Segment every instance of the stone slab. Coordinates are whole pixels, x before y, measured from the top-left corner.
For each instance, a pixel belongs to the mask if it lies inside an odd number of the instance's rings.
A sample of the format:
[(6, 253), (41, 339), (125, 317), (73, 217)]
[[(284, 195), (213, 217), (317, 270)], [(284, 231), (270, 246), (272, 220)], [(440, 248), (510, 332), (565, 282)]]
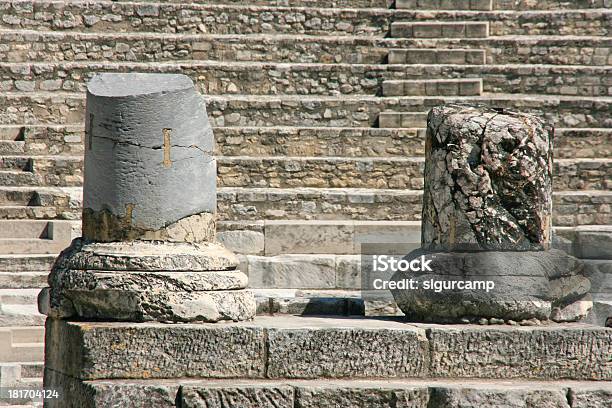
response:
[(433, 326), (428, 331), (431, 347), (431, 372), (440, 377), (483, 378), (506, 378), (611, 380), (612, 376), (612, 362), (609, 357), (612, 353), (612, 330), (607, 328), (578, 324), (562, 324), (549, 326), (529, 327), (501, 326), (497, 327), (475, 326)]
[(395, 377), (418, 377), (428, 374), (429, 347), (425, 332), (415, 327), (387, 321), (361, 320), (356, 320), (326, 318), (323, 322), (313, 322), (319, 327), (277, 327), (268, 331), (268, 378), (300, 378), (339, 377), (362, 378)]
[(249, 286), (253, 288), (334, 288), (336, 284), (336, 263), (334, 255), (321, 255), (306, 254), (302, 255), (281, 255), (270, 257), (254, 256), (248, 255)]
[(223, 324), (188, 324), (172, 325), (157, 323), (89, 323), (60, 321), (48, 318), (46, 325), (46, 345), (45, 366), (50, 369), (79, 379), (130, 378), (217, 377), (245, 377), (258, 378), (263, 377), (265, 365), (264, 342), (264, 331), (261, 327)]
[(612, 329), (580, 324), (554, 324), (539, 327), (409, 324), (395, 318), (272, 316), (259, 316), (248, 322), (207, 324), (113, 323), (91, 323), (48, 320), (46, 367), (64, 374), (85, 380), (122, 378), (135, 379), (189, 377), (228, 378), (402, 378), (409, 377), (535, 379), (546, 380), (561, 379), (612, 380), (612, 363), (608, 358), (612, 353)]
[(46, 374), (51, 381), (47, 384), (59, 389), (63, 397), (56, 401), (50, 400), (49, 408), (94, 408), (116, 406), (127, 408), (141, 407), (143, 399), (147, 401), (147, 407), (156, 408), (180, 407), (185, 408), (205, 407), (212, 408), (230, 407), (251, 408), (288, 408), (293, 407), (308, 408), (333, 407), (337, 408), (370, 407), (393, 408), (461, 408), (470, 407), (493, 408), (523, 408), (528, 407), (549, 408), (570, 408), (585, 408), (604, 407), (612, 394), (612, 385), (608, 383), (596, 383), (569, 381), (555, 382), (496, 381), (486, 380), (384, 380), (263, 380), (241, 379), (224, 380), (192, 379), (116, 380), (78, 381), (47, 369)]

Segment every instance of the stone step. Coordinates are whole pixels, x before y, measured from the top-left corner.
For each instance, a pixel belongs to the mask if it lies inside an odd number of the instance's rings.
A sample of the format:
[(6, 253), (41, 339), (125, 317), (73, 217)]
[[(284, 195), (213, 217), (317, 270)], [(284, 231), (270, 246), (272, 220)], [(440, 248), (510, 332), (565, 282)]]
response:
[[(361, 243), (420, 243), (421, 238), (420, 221), (406, 221), (396, 220), (392, 221), (342, 220), (277, 220), (261, 219), (249, 221), (222, 221), (218, 222), (219, 239), (238, 253), (271, 256), (293, 254), (321, 254), (344, 255), (359, 254)], [(553, 227), (554, 246), (580, 258), (593, 259), (612, 259), (609, 242), (612, 242), (612, 224), (606, 225), (584, 225), (573, 227)]]
[(424, 48), (400, 49), (390, 49), (388, 55), (388, 64), (452, 64), (480, 65), (486, 63), (486, 51), (474, 49), (428, 49)]
[[(420, 220), (422, 191), (417, 190), (336, 188), (312, 188), (306, 187), (280, 188), (219, 187), (217, 198), (218, 219), (231, 221), (269, 219), (306, 219), (329, 220), (396, 220), (409, 221)], [(610, 209), (612, 203), (611, 194), (603, 190), (588, 190), (586, 191), (555, 191), (553, 198), (553, 224), (559, 226), (612, 224)], [(57, 216), (79, 219), (81, 215), (81, 201), (73, 201), (68, 215), (65, 210)], [(14, 215), (13, 220), (37, 216), (26, 211), (19, 213), (11, 212), (9, 207), (0, 207), (0, 215)], [(38, 207), (42, 213), (58, 214), (61, 209), (54, 207)]]
[(442, 39), (403, 39), (351, 36), (266, 35), (159, 34), (145, 33), (88, 33), (41, 31), (0, 30), (0, 61), (7, 62), (56, 61), (148, 61), (152, 62), (204, 60), (265, 62), (377, 64), (386, 63), (389, 49), (407, 49), (418, 48), (443, 50), (442, 54), (449, 49), (486, 51), (486, 64), (550, 64), (599, 66), (612, 64), (611, 46), (612, 40), (606, 37), (557, 35), (553, 36), (509, 36), (484, 38)]
[(0, 187), (0, 204), (23, 205), (40, 205), (38, 199), (38, 194), (36, 190), (29, 188)]
[(0, 128), (0, 142), (19, 142), (25, 140), (24, 129), (17, 127), (11, 126), (8, 126)]
[(78, 209), (71, 208), (72, 203), (68, 194), (56, 188), (7, 187), (0, 187), (0, 219), (21, 219), (25, 218), (48, 219), (59, 217), (68, 217), (73, 216)]
[[(477, 379), (454, 380), (450, 379), (374, 379), (370, 380), (356, 379), (293, 380), (184, 378), (178, 379), (134, 380), (99, 380), (80, 383), (67, 376), (47, 371), (56, 386), (69, 386), (78, 391), (80, 407), (102, 407), (106, 401), (112, 401), (126, 408), (135, 408), (140, 400), (155, 401), (156, 407), (165, 408), (183, 407), (187, 408), (233, 406), (259, 408), (276, 407), (280, 408), (301, 407), (337, 407), (426, 408), (495, 407), (520, 408), (533, 401), (540, 407), (549, 407), (569, 408), (572, 400), (571, 408), (584, 408), (605, 407), (612, 391), (609, 383), (582, 381), (534, 381)], [(65, 400), (51, 402), (50, 408), (60, 407)], [(229, 400), (234, 405), (226, 405)]]
[(72, 235), (72, 226), (70, 222), (62, 221), (17, 220), (0, 220), (0, 253), (5, 254), (33, 253), (35, 254), (58, 253), (70, 243)]
[[(259, 188), (225, 187), (218, 190), (218, 219), (230, 221), (267, 219), (368, 220), (370, 221), (383, 220), (417, 221), (421, 219), (422, 205), (422, 192), (418, 190), (318, 188)], [(556, 191), (553, 197), (553, 225), (566, 226), (597, 224), (612, 224), (612, 214), (609, 209), (612, 204), (612, 195), (607, 191)]]
[(489, 36), (489, 22), (483, 22), (395, 22), (391, 24), (390, 35), (396, 38), (485, 38)]
[[(220, 156), (217, 160), (218, 183), (219, 187), (251, 187), (284, 188), (308, 187), (327, 188), (422, 189), (423, 157), (294, 157), (270, 156), (253, 157), (249, 156)], [(604, 190), (609, 188), (612, 170), (612, 159), (557, 159), (553, 165), (554, 185), (555, 190)], [(73, 168), (81, 172), (83, 159), (71, 161)], [(52, 168), (52, 160), (49, 167), (55, 172), (62, 171), (61, 165)], [(0, 233), (0, 238), (8, 238)], [(74, 185), (81, 185), (75, 180)]]
[(259, 289), (255, 288), (251, 289), (255, 296), (257, 304), (257, 315), (277, 315), (282, 314), (301, 315), (305, 316), (312, 315), (333, 315), (337, 316), (364, 315), (365, 311), (365, 303), (361, 296), (360, 291), (350, 290), (341, 290), (317, 289), (313, 290), (293, 289)]
[(536, 1), (522, 0), (416, 0), (396, 0), (395, 5), (397, 9), (445, 10), (472, 10), (476, 11), (497, 10), (541, 10), (574, 9), (603, 8), (608, 6), (607, 0), (540, 0)]
[(9, 155), (21, 154), (25, 153), (25, 141), (0, 141), (0, 155), (4, 154)]
[[(15, 155), (19, 154), (30, 155), (39, 155), (43, 156), (52, 155), (82, 155), (84, 150), (83, 145), (84, 137), (82, 127), (59, 127), (55, 126), (39, 127), (26, 126), (12, 124), (8, 125), (0, 126), (0, 155)], [(36, 78), (44, 76), (44, 73), (37, 73)], [(3, 134), (7, 136), (7, 140), (1, 140)], [(14, 141), (10, 138), (16, 138)]]
[(7, 168), (0, 171), (0, 185), (9, 187), (16, 186), (49, 186), (53, 187), (76, 186), (81, 185), (83, 181), (82, 170), (82, 157), (78, 156), (34, 156), (29, 158), (22, 156), (0, 156), (0, 168)]
[[(419, 156), (424, 154), (424, 139), (427, 113), (410, 113), (414, 116), (404, 128), (387, 128), (385, 122), (387, 113), (381, 112), (379, 119), (381, 128), (313, 127), (213, 127), (216, 143), (215, 154), (223, 156), (310, 156), (373, 157)], [(555, 158), (604, 158), (612, 156), (612, 128), (555, 128)], [(22, 125), (25, 133), (37, 135), (53, 133), (57, 136), (47, 141), (36, 139), (37, 149), (72, 150), (72, 144), (62, 141), (70, 135), (80, 140), (84, 137), (83, 125), (52, 126)], [(15, 199), (7, 198), (7, 194), (16, 197), (30, 197), (25, 193), (18, 193), (19, 188), (0, 188), (0, 204), (4, 203), (27, 204), (29, 198)], [(65, 192), (52, 189), (36, 188), (37, 194), (41, 197), (48, 193), (63, 206), (68, 200)], [(44, 203), (52, 198), (44, 198)], [(394, 119), (392, 112), (390, 119)]]
[[(390, 10), (386, 8), (294, 8), (233, 5), (205, 5), (168, 3), (162, 7), (152, 4), (118, 3), (103, 1), (84, 4), (80, 2), (56, 3), (35, 1), (23, 3), (16, 7), (4, 6), (0, 29), (13, 29), (100, 32), (132, 32), (234, 34), (283, 34), (384, 36), (390, 30), (393, 37), (437, 38), (476, 37), (486, 37), (491, 23), (491, 35), (593, 35), (606, 36), (608, 32), (607, 20), (611, 12), (605, 9), (516, 11), (424, 11)], [(410, 27), (401, 24), (406, 21), (429, 25)]]
[(429, 79), (427, 80), (385, 80), (382, 84), (382, 90), (383, 96), (473, 96), (482, 95), (483, 91), (483, 79)]
[[(8, 289), (30, 289), (34, 288), (38, 289), (48, 286), (47, 277), (51, 268), (50, 266), (46, 269), (41, 269), (34, 271), (1, 272), (0, 273), (0, 287)], [(55, 258), (57, 254), (53, 254), (53, 258)]]
[[(465, 60), (466, 51), (414, 49), (390, 49), (389, 61), (394, 63), (398, 59), (410, 61), (412, 65), (406, 66), (395, 64), (350, 64), (229, 62), (225, 61), (200, 61), (175, 63), (127, 62), (98, 63), (80, 62), (48, 63), (0, 63), (0, 80), (5, 91), (17, 92), (33, 92), (62, 90), (76, 92), (86, 92), (86, 82), (97, 72), (133, 72), (180, 73), (190, 76), (202, 93), (209, 95), (248, 94), (297, 94), (320, 95), (360, 94), (373, 95), (379, 93), (382, 86), (384, 96), (421, 95), (479, 95), (478, 91), (490, 92), (559, 94), (589, 96), (609, 96), (609, 84), (607, 80), (612, 74), (612, 68), (608, 67), (545, 65), (474, 65), (458, 66), (454, 63), (437, 64), (435, 60), (440, 56), (458, 54), (459, 58)], [(449, 83), (462, 82), (484, 82), (468, 87), (471, 92), (447, 91)], [(0, 152), (5, 145), (8, 150), (24, 150), (24, 142), (2, 142), (0, 146)], [(429, 88), (420, 83), (405, 82), (402, 89), (401, 81), (439, 80), (444, 86), (437, 90), (431, 81)], [(66, 135), (69, 143), (83, 146), (77, 135)], [(24, 134), (24, 139), (38, 142), (42, 135)], [(59, 142), (57, 135), (47, 134)], [(63, 72), (70, 72), (70, 76), (63, 76)], [(417, 89), (418, 93), (411, 93), (411, 89)], [(65, 153), (74, 152), (77, 148), (69, 150)]]
[(47, 317), (39, 313), (36, 300), (34, 303), (26, 304), (0, 304), (0, 327), (25, 326), (43, 326), (46, 318)]
[(0, 219), (14, 220), (31, 219), (35, 220), (42, 219), (78, 219), (81, 215), (81, 208), (66, 208), (59, 206), (14, 206), (0, 205)]
[(38, 289), (0, 289), (0, 305), (21, 305), (36, 304), (39, 291)]
[[(423, 185), (422, 174), (425, 160), (421, 157), (395, 158), (293, 157), (258, 157), (233, 156), (218, 158), (218, 186), (223, 187), (262, 187), (283, 188), (306, 187), (335, 188), (360, 188), (421, 189)], [(609, 189), (612, 178), (612, 159), (560, 159), (555, 161), (553, 168), (554, 182), (552, 187), (556, 190), (602, 190)]]
[(31, 238), (40, 239), (52, 237), (52, 227), (50, 227), (49, 223), (45, 221), (24, 221), (20, 222), (8, 221), (0, 221), (0, 239), (14, 238), (18, 239)]
[[(33, 273), (37, 271), (47, 274), (50, 270), (55, 260), (56, 255), (40, 254), (24, 254), (14, 255), (0, 254), (0, 272), (22, 273)], [(1, 285), (0, 285), (0, 287), (6, 287)]]
[(0, 185), (7, 186), (33, 186), (41, 184), (40, 179), (30, 172), (25, 171), (13, 170), (0, 170)]
[[(328, 8), (388, 8), (392, 6), (394, 0), (304, 0), (251, 0), (247, 3), (251, 6), (266, 6), (270, 7), (274, 6), (283, 7), (305, 7)], [(245, 3), (241, 0), (191, 0), (188, 2), (192, 4), (217, 5), (240, 5)], [(140, 3), (145, 3), (149, 2), (156, 3), (176, 3), (176, 0), (141, 0)], [(117, 3), (126, 2), (131, 2), (131, 0), (112, 0)]]
[(32, 160), (26, 157), (20, 156), (0, 156), (0, 170), (23, 171), (32, 172), (33, 168), (33, 164)]
[(464, 10), (489, 11), (493, 9), (493, 0), (467, 0), (469, 1), (461, 0), (395, 0), (395, 9), (424, 10)]
[[(488, 94), (474, 97), (412, 97), (340, 96), (303, 96), (299, 95), (277, 96), (254, 95), (210, 96), (206, 99), (208, 115), (213, 126), (292, 126), (298, 123), (303, 126), (348, 127), (370, 127), (376, 123), (380, 112), (391, 111), (407, 111), (422, 112), (440, 104), (456, 102), (482, 103), (501, 108), (517, 109), (526, 112), (543, 114), (558, 127), (588, 128), (599, 127), (612, 127), (608, 107), (611, 99), (607, 97), (580, 97), (514, 94)], [(58, 92), (43, 92), (23, 94), (6, 93), (0, 97), (0, 105), (6, 108), (0, 112), (0, 124), (74, 124), (82, 122), (84, 115), (84, 94)]]
[[(427, 112), (404, 112), (395, 110), (393, 111), (383, 111), (379, 113), (378, 126), (382, 128), (421, 128), (426, 126)], [(550, 112), (545, 113), (534, 111), (533, 113), (550, 117)], [(578, 115), (569, 120), (572, 122), (576, 119), (581, 120)], [(554, 118), (553, 123), (557, 121)], [(524, 110), (524, 108), (520, 108), (520, 110)], [(569, 123), (566, 119), (565, 123)]]
[[(46, 342), (53, 345), (54, 354), (47, 354), (45, 364), (46, 369), (81, 380), (167, 378), (186, 377), (295, 379), (336, 378), (469, 378), (563, 380), (612, 380), (612, 369), (607, 362), (612, 346), (612, 330), (581, 324), (550, 325), (539, 327), (410, 324), (392, 319), (299, 317), (290, 316), (258, 317), (252, 321), (226, 324), (170, 325), (155, 323), (120, 323), (72, 322), (51, 319), (47, 321)], [(198, 343), (198, 354), (187, 345)], [(110, 341), (128, 347), (108, 347)], [(148, 345), (144, 354), (140, 345)]]
[(30, 326), (0, 327), (0, 361), (5, 362), (38, 362), (44, 360), (44, 326)]

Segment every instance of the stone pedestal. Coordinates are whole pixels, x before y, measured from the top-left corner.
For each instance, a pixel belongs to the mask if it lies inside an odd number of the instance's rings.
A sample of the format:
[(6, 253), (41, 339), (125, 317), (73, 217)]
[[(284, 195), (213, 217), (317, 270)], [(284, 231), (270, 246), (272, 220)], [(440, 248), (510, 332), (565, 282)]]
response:
[[(421, 283), (410, 290), (395, 290), (393, 294), (399, 306), (409, 319), (446, 322), (473, 321), (480, 319), (499, 321), (537, 319), (541, 320), (574, 321), (586, 315), (591, 303), (587, 296), (590, 286), (589, 280), (582, 274), (583, 266), (579, 260), (558, 250), (551, 250), (552, 174), (552, 153), (553, 129), (535, 116), (478, 106), (462, 105), (447, 105), (432, 109), (428, 116), (423, 204), (421, 249), (408, 255), (410, 259), (423, 256), (431, 260), (430, 271), (396, 273), (393, 280), (412, 279)], [(438, 291), (424, 282), (449, 282)], [(475, 283), (487, 281), (495, 285), (486, 290)], [(569, 306), (580, 300), (582, 307)]]
[(238, 258), (215, 241), (216, 181), (216, 164), (212, 154), (214, 142), (203, 99), (187, 76), (179, 75), (147, 74), (102, 74), (94, 77), (88, 85), (87, 100), (83, 226), (83, 237), (75, 240), (58, 258), (49, 277), (50, 288), (43, 304), (44, 312), (51, 318), (62, 319), (76, 318), (102, 320), (188, 322), (251, 319), (255, 313), (255, 297), (246, 289), (248, 277), (237, 269)]

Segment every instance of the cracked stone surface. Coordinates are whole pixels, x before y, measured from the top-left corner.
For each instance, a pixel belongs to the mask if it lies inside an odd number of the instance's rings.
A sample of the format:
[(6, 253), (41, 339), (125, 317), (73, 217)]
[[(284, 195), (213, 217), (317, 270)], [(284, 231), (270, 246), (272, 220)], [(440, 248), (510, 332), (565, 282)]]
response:
[[(586, 316), (592, 305), (592, 300), (582, 298), (592, 289), (589, 279), (582, 275), (583, 266), (581, 261), (559, 250), (539, 251), (509, 251), (439, 252), (427, 253), (422, 250), (415, 250), (405, 258), (414, 259), (425, 253), (428, 259), (432, 259), (430, 266), (433, 272), (396, 272), (392, 280), (414, 279), (421, 284), (418, 289), (392, 291), (395, 300), (409, 320), (456, 323), (466, 319), (474, 321), (479, 318), (521, 321), (531, 319), (562, 321), (575, 321)], [(456, 288), (443, 290), (439, 292), (424, 288), (424, 282), (434, 281), (493, 282), (495, 286), (488, 292), (480, 288), (469, 290)]]
[(83, 237), (76, 239), (58, 257), (48, 278), (49, 288), (39, 294), (39, 311), (56, 320), (73, 318), (116, 321), (203, 322), (251, 319), (257, 313), (254, 294), (246, 289), (249, 278), (237, 269), (238, 258), (221, 244), (214, 242), (216, 230), (216, 165), (212, 154), (214, 142), (203, 99), (187, 76), (173, 74), (96, 74), (88, 84), (87, 95)]
[(550, 243), (552, 199), (552, 128), (533, 115), (497, 110), (479, 106), (451, 104), (433, 108), (429, 114), (426, 140), (425, 181), (423, 204), (422, 244), (424, 248), (435, 250), (485, 249), (492, 250), (528, 250), (548, 248)]
[(84, 318), (136, 321), (213, 322), (221, 320), (240, 320), (254, 316), (256, 307), (254, 295), (245, 289), (249, 280), (245, 274), (236, 269), (238, 260), (236, 256), (218, 243), (181, 243), (150, 241), (140, 241), (105, 243), (86, 242), (81, 239), (75, 239), (70, 247), (63, 251), (56, 261), (49, 278), (50, 292), (45, 312), (48, 316), (63, 319), (77, 316)]
[[(449, 104), (433, 108), (428, 115), (421, 239), (421, 248), (407, 255), (407, 261), (424, 255), (430, 261), (430, 270), (415, 271), (399, 270), (392, 276), (394, 281), (416, 281), (416, 286), (392, 290), (395, 300), (408, 319), (449, 323), (481, 319), (485, 321), (530, 320), (576, 321), (586, 316), (593, 304), (586, 296), (592, 286), (584, 271), (582, 262), (562, 251), (550, 250), (552, 199), (552, 127), (533, 115), (469, 104)], [(466, 288), (451, 284), (470, 282), (473, 286)], [(478, 282), (494, 284), (486, 291)]]
[[(155, 239), (156, 234), (183, 219), (196, 214), (216, 212), (216, 162), (212, 155), (214, 140), (203, 97), (197, 92), (192, 80), (182, 74), (107, 73), (95, 75), (87, 86), (87, 99), (83, 211), (84, 237), (99, 241), (110, 241), (130, 239)], [(180, 240), (181, 231), (164, 231), (170, 240)], [(211, 239), (207, 234), (191, 234), (202, 238)]]

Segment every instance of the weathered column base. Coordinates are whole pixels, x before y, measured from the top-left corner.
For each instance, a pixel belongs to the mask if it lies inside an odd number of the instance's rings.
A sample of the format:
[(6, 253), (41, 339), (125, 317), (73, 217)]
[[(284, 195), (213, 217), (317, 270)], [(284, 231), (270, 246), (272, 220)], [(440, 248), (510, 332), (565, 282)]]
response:
[(248, 277), (237, 269), (238, 261), (235, 255), (217, 243), (184, 243), (149, 241), (139, 241), (108, 243), (89, 243), (78, 238), (58, 258), (49, 278), (51, 288), (42, 297), (47, 297), (49, 301), (42, 301), (42, 311), (51, 317), (60, 319), (77, 318), (103, 320), (186, 322), (231, 320), (235, 321), (251, 319), (255, 315), (256, 305), (254, 295), (247, 289)]
[(586, 316), (593, 305), (588, 293), (591, 287), (589, 279), (582, 275), (582, 262), (560, 250), (503, 252), (495, 251), (465, 252), (430, 252), (415, 250), (405, 258), (412, 259), (424, 256), (429, 261), (430, 272), (399, 271), (393, 276), (392, 281), (413, 281), (417, 283), (412, 289), (397, 289), (392, 291), (395, 300), (408, 320), (447, 323), (457, 323), (476, 320), (480, 318), (519, 321), (532, 319), (560, 321), (576, 321)]

